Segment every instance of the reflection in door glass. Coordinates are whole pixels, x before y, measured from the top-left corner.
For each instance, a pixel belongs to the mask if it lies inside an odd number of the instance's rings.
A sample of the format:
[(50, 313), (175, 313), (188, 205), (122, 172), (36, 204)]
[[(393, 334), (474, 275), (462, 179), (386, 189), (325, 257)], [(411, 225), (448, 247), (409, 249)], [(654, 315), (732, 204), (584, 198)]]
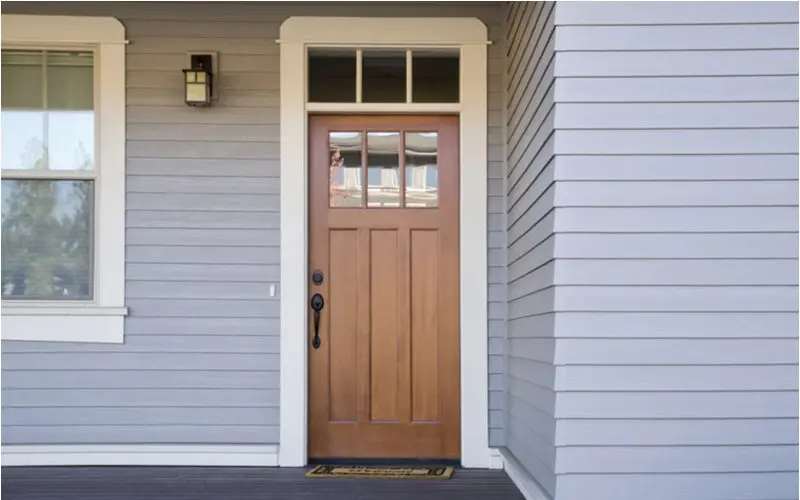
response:
[(407, 132), (405, 136), (405, 176), (406, 180), (405, 193), (405, 206), (410, 208), (419, 207), (438, 207), (438, 166), (437, 157), (438, 149), (437, 140), (439, 135), (435, 132)]
[(368, 200), (368, 207), (400, 207), (399, 174), (399, 132), (369, 132), (367, 138)]
[(362, 160), (362, 132), (329, 132), (330, 172), (329, 182), (330, 194), (330, 207), (363, 207), (361, 170)]

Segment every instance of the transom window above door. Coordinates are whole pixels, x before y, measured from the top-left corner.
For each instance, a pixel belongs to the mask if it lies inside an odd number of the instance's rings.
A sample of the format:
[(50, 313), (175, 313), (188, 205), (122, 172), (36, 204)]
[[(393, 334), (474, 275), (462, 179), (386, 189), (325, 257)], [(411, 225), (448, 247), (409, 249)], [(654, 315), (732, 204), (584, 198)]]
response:
[(334, 131), (329, 133), (330, 169), (329, 192), (330, 207), (335, 208), (434, 208), (438, 207), (439, 191), (438, 152), (438, 133), (419, 131)]
[(308, 102), (317, 103), (458, 103), (460, 99), (459, 84), (459, 49), (419, 49), (385, 48), (376, 49), (310, 48), (308, 52)]

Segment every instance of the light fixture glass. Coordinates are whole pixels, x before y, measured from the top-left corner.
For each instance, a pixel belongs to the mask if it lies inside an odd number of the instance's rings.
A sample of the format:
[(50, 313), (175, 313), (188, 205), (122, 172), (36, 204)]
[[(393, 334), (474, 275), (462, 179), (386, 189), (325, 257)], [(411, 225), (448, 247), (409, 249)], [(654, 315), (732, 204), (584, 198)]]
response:
[(185, 79), (185, 100), (187, 105), (198, 107), (211, 106), (211, 91), (212, 75), (209, 70), (202, 68), (195, 68), (193, 69), (184, 69)]

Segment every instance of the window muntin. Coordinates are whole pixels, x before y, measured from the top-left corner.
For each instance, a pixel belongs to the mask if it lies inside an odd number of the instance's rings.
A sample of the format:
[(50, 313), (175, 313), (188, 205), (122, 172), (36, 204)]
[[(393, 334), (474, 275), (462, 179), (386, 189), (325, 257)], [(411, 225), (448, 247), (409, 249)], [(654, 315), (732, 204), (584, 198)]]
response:
[(2, 55), (2, 206), (2, 268), (0, 272), (0, 294), (7, 300), (92, 300), (94, 296), (94, 235), (96, 170), (95, 165), (95, 122), (94, 55), (92, 51), (38, 50), (3, 50)]

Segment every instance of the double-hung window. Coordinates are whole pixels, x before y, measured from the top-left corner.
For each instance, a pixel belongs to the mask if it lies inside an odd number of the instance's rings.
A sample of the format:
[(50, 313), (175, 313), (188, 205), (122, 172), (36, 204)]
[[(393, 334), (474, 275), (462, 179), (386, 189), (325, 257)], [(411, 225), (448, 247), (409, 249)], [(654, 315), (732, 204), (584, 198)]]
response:
[(94, 291), (93, 237), (95, 186), (94, 52), (52, 50), (3, 50), (2, 55), (2, 211), (2, 300), (68, 300), (83, 301), (92, 300)]
[(2, 85), (2, 187), (2, 264), (0, 268), (0, 296), (2, 300), (2, 333), (3, 339), (105, 342), (122, 342), (124, 308), (124, 145), (125, 141), (124, 30), (116, 19), (44, 16), (3, 16)]

